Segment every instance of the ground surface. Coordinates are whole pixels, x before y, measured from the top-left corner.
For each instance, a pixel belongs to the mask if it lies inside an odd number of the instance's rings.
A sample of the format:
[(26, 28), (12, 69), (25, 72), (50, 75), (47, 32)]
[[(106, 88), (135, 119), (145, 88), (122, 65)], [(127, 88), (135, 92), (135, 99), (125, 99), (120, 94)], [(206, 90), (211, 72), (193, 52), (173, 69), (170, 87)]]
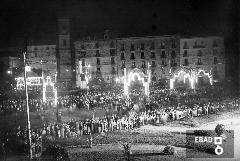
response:
[[(95, 135), (94, 143), (93, 148), (70, 148), (68, 149), (71, 155), (72, 160), (115, 160), (123, 160), (122, 146), (118, 141), (128, 141), (133, 142), (132, 147), (133, 152), (134, 156), (132, 158), (136, 160), (193, 160), (184, 157), (186, 156), (184, 147), (180, 146), (182, 140), (185, 136), (184, 134), (186, 130), (195, 129), (214, 129), (218, 123), (225, 124), (227, 129), (234, 129), (235, 140), (235, 160), (239, 160), (240, 160), (240, 154), (238, 151), (240, 148), (239, 141), (240, 143), (240, 111), (229, 112), (225, 111), (217, 114), (213, 114), (206, 116), (196, 117), (191, 120), (183, 120), (171, 122), (166, 125), (162, 125), (158, 126), (150, 125), (142, 126), (141, 128), (130, 131), (125, 131), (105, 134), (104, 136), (99, 135)], [(23, 115), (12, 114), (4, 117), (0, 117), (1, 124), (0, 125), (1, 129), (7, 128), (11, 129), (13, 127), (18, 123), (25, 124), (26, 122), (26, 117)], [(46, 121), (50, 122), (55, 121), (55, 116), (54, 112), (56, 109), (52, 110), (49, 110), (41, 113), (41, 117), (40, 115), (35, 113), (31, 113), (31, 119), (32, 125), (37, 126), (42, 125)], [(63, 116), (65, 120), (70, 119), (72, 114), (75, 118), (88, 117), (92, 117), (92, 111), (88, 112), (80, 111), (70, 113), (66, 110), (61, 112), (63, 112)], [(170, 144), (176, 146), (175, 156), (167, 156), (159, 155), (165, 145)], [(134, 133), (136, 133), (140, 136), (147, 136), (152, 137), (161, 136), (157, 143), (149, 142), (145, 140), (141, 140), (141, 137), (138, 138), (138, 145), (135, 136), (133, 140), (130, 136)], [(59, 142), (66, 146), (73, 145), (73, 144), (77, 145), (80, 139), (67, 139), (63, 140), (59, 140)], [(104, 111), (96, 112), (95, 116), (100, 117), (104, 115)], [(19, 156), (15, 157), (11, 156), (8, 160), (18, 160)], [(197, 161), (207, 160), (211, 161), (215, 159), (205, 159), (192, 159)], [(192, 154), (202, 153), (192, 149)], [(108, 145), (99, 145), (97, 141), (105, 143)], [(216, 159), (219, 160), (234, 160), (234, 159)], [(138, 154), (148, 153), (144, 156)], [(149, 153), (157, 154), (153, 156)], [(83, 140), (87, 140), (83, 136)], [(195, 127), (192, 126), (194, 123)], [(103, 138), (106, 140), (101, 140)]]

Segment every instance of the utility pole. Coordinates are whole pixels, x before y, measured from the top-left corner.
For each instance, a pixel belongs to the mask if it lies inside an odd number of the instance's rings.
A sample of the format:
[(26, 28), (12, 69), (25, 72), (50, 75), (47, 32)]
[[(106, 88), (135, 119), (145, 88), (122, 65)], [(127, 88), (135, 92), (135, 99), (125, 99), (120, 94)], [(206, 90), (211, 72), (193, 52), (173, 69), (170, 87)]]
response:
[(27, 82), (27, 78), (26, 63), (26, 52), (23, 53), (24, 59), (24, 78), (25, 86), (26, 100), (27, 114), (28, 130), (29, 147), (29, 158), (31, 161), (32, 157), (32, 151), (31, 144), (32, 146), (31, 141), (31, 130), (30, 123), (29, 108), (28, 97)]

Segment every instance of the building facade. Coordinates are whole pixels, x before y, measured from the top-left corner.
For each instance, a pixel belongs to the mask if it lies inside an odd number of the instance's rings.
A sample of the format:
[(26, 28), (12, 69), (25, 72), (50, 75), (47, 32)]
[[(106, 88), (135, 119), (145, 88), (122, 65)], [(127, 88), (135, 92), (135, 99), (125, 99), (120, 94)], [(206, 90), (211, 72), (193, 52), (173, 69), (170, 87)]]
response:
[(191, 38), (181, 38), (180, 41), (180, 66), (186, 68), (198, 69), (202, 69), (208, 72), (211, 72), (215, 81), (219, 80), (223, 80), (225, 77), (225, 62), (224, 58), (225, 58), (224, 37), (193, 37)]
[(117, 41), (112, 39), (102, 39), (104, 40), (77, 41), (74, 43), (75, 47), (76, 61), (76, 86), (86, 88), (86, 85), (88, 81), (93, 79), (99, 77), (103, 78), (106, 82), (110, 83), (114, 81), (117, 76), (117, 56), (116, 51)]
[(170, 75), (170, 72), (174, 71), (179, 65), (180, 60), (179, 53), (179, 37), (175, 36), (158, 36), (154, 37), (136, 37), (116, 39), (93, 40), (83, 41), (77, 41), (74, 43), (75, 47), (76, 61), (77, 66), (76, 73), (76, 86), (85, 88), (87, 83), (89, 80), (99, 76), (103, 78), (106, 82), (111, 83), (125, 75), (124, 74), (124, 68), (126, 68), (127, 73), (130, 73), (133, 69), (138, 68), (145, 74), (147, 73), (147, 69), (151, 70), (151, 78), (153, 82), (163, 79), (168, 79)]
[(44, 75), (45, 76), (51, 76), (52, 79), (55, 79), (55, 75), (57, 74), (57, 66), (56, 49), (56, 45), (32, 45), (27, 47), (27, 62), (28, 64), (31, 68), (31, 70), (40, 76), (42, 75), (42, 71)]
[(171, 72), (175, 70), (179, 65), (179, 37), (175, 36), (157, 36), (155, 37), (137, 37), (118, 39), (117, 42), (117, 52), (118, 58), (117, 56), (118, 68), (118, 76), (122, 77), (124, 74), (124, 68), (126, 68), (127, 73), (128, 73), (135, 68), (141, 69), (144, 74), (146, 74), (149, 68), (151, 75), (151, 81), (156, 82), (162, 79), (168, 79)]

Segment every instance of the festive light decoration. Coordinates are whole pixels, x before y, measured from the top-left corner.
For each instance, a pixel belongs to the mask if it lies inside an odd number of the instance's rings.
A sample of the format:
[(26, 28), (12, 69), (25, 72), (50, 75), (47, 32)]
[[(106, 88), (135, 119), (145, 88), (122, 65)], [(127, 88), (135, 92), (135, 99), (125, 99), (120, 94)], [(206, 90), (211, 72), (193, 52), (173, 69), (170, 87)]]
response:
[(199, 70), (197, 75), (201, 75), (200, 74), (202, 71), (204, 75), (207, 75), (210, 81), (210, 84), (213, 85), (213, 78), (211, 74), (209, 73), (211, 72), (205, 72), (207, 71), (201, 69)]
[(145, 94), (148, 96), (149, 96), (149, 89), (150, 77), (151, 75), (149, 71), (148, 72), (148, 79), (146, 83), (143, 76), (142, 78), (141, 75), (139, 73), (135, 72), (130, 72), (127, 76), (126, 68), (124, 68), (124, 93), (127, 97), (129, 93), (128, 89), (132, 80), (133, 82), (136, 75), (137, 77), (142, 83), (144, 87)]
[[(30, 86), (40, 86), (41, 84), (42, 77), (29, 77), (25, 80), (27, 81), (27, 85)], [(24, 79), (24, 77), (18, 77), (14, 79), (17, 81), (17, 88), (18, 90), (24, 88), (25, 84)]]
[(188, 72), (184, 71), (186, 70), (181, 70), (177, 73), (172, 76), (174, 77), (170, 79), (170, 89), (173, 89), (174, 87), (174, 85), (175, 79), (179, 77), (181, 75), (179, 74), (184, 74), (184, 83), (186, 83), (186, 79), (188, 78), (190, 82), (191, 89), (195, 89), (196, 83), (198, 83), (198, 78), (201, 72), (202, 74), (202, 71), (204, 75), (208, 76), (210, 84), (213, 85), (213, 79), (211, 74), (209, 73), (211, 72), (206, 72), (205, 70), (201, 69), (200, 69), (197, 71), (193, 69)]
[[(43, 102), (46, 102), (47, 98), (46, 100), (46, 90), (48, 85), (49, 87), (49, 85), (53, 88), (54, 98), (54, 104), (57, 105), (57, 88), (55, 87), (55, 83), (52, 81), (50, 76), (47, 76), (46, 79), (46, 83), (44, 78), (43, 76), (41, 77), (27, 77), (26, 82), (27, 80), (27, 85), (30, 86), (43, 86)], [(18, 77), (14, 79), (17, 81), (17, 90), (23, 89), (25, 85), (24, 78), (22, 77)]]

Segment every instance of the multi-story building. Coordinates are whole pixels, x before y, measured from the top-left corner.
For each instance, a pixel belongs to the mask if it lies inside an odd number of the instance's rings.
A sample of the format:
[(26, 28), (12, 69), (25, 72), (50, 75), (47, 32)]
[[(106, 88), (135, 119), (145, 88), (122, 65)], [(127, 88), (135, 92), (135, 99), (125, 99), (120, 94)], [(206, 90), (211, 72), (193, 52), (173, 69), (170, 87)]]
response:
[(211, 72), (214, 80), (221, 80), (225, 78), (225, 63), (224, 59), (225, 55), (224, 42), (224, 38), (222, 37), (193, 37), (189, 38), (181, 38), (180, 41), (180, 66), (187, 68), (198, 69), (202, 69), (208, 72)]
[(102, 76), (105, 81), (109, 83), (115, 81), (115, 78), (121, 78), (124, 74), (124, 68), (126, 68), (127, 73), (136, 68), (140, 69), (145, 75), (147, 71), (147, 66), (150, 65), (150, 69), (152, 74), (152, 81), (156, 81), (160, 79), (164, 79), (170, 77), (170, 71), (176, 69), (179, 64), (179, 37), (175, 36), (157, 36), (155, 37), (137, 37), (114, 39), (95, 40), (81, 41), (76, 41), (75, 44), (76, 59), (77, 69), (76, 74), (77, 86), (86, 87), (86, 81), (91, 77)]
[(118, 74), (120, 77), (124, 75), (124, 68), (126, 68), (128, 74), (134, 68), (141, 69), (144, 74), (147, 74), (148, 65), (150, 66), (151, 74), (151, 79), (153, 82), (157, 81), (161, 79), (166, 79), (170, 77), (170, 72), (175, 70), (179, 65), (179, 37), (175, 36), (157, 36), (153, 37), (135, 37), (118, 39), (117, 41), (118, 69)]
[(51, 76), (52, 79), (55, 79), (55, 76), (57, 72), (57, 68), (56, 49), (56, 45), (54, 44), (52, 45), (32, 45), (27, 47), (27, 62), (29, 66), (30, 66), (32, 71), (41, 76), (42, 72), (43, 72), (44, 76)]
[(86, 82), (91, 78), (92, 79), (98, 77), (102, 77), (105, 81), (109, 83), (113, 82), (117, 75), (117, 65), (116, 44), (116, 40), (110, 39), (105, 39), (101, 40), (97, 40), (81, 41), (77, 41), (73, 44), (75, 44), (76, 62), (77, 66), (76, 75), (76, 85), (79, 86), (85, 87), (86, 86)]

